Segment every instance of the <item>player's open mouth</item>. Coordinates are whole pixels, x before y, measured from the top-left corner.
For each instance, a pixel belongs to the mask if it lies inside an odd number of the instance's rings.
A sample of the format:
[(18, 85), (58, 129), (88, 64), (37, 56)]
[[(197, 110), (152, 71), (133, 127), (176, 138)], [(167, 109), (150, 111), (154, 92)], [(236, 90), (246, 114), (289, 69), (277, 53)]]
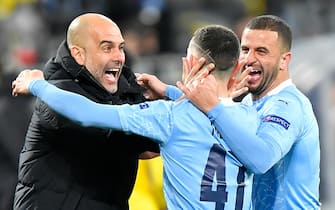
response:
[(257, 69), (252, 69), (250, 73), (249, 74), (250, 78), (251, 77), (249, 81), (250, 82), (254, 82), (261, 78), (262, 71)]
[(261, 74), (261, 70), (256, 69), (252, 69), (250, 73), (248, 74), (250, 75)]

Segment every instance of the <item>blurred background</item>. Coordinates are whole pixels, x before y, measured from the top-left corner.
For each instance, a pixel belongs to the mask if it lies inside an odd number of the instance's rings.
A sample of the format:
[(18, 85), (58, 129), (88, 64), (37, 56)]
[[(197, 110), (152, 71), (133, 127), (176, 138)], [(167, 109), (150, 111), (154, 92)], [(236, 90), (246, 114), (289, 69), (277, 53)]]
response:
[[(181, 76), (182, 63), (181, 57), (186, 55), (186, 49), (188, 41), (195, 29), (206, 24), (216, 23), (225, 25), (235, 30), (238, 35), (248, 19), (253, 16), (263, 14), (272, 14), (280, 16), (291, 25), (293, 33), (293, 58), (290, 68), (291, 75), (295, 83), (311, 100), (320, 125), (321, 149), (321, 178), (320, 195), (323, 205), (323, 209), (335, 209), (333, 201), (335, 197), (335, 123), (335, 39), (335, 1), (329, 0), (176, 0), (0, 0), (0, 45), (1, 49), (0, 64), (0, 210), (8, 210), (12, 197), (16, 181), (18, 156), (22, 146), (32, 110), (33, 98), (28, 96), (15, 98), (11, 97), (11, 82), (23, 68), (42, 68), (44, 64), (50, 57), (54, 56), (58, 46), (65, 37), (66, 29), (73, 18), (85, 12), (99, 12), (109, 17), (119, 25), (126, 41), (127, 64), (136, 72), (145, 72), (155, 74), (164, 81), (173, 85)], [(134, 194), (141, 195), (131, 200), (131, 210), (159, 210), (165, 208), (161, 195), (161, 163), (155, 161), (151, 164), (147, 162), (140, 168), (139, 173), (144, 173), (140, 177), (149, 178), (145, 185), (153, 185), (147, 189), (143, 189), (143, 185), (137, 183)], [(146, 201), (145, 196), (150, 197)]]

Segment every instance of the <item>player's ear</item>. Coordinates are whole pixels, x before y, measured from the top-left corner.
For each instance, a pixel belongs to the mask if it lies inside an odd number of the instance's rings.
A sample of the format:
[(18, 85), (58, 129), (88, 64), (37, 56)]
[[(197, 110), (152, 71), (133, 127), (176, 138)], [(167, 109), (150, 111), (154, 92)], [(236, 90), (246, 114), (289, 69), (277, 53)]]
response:
[(84, 65), (85, 63), (85, 58), (86, 60), (85, 54), (85, 50), (82, 48), (78, 46), (75, 45), (71, 47), (70, 50), (71, 55), (76, 61), (79, 65)]
[(288, 67), (291, 60), (291, 52), (287, 52), (283, 54), (282, 55), (280, 63), (280, 69), (288, 70)]

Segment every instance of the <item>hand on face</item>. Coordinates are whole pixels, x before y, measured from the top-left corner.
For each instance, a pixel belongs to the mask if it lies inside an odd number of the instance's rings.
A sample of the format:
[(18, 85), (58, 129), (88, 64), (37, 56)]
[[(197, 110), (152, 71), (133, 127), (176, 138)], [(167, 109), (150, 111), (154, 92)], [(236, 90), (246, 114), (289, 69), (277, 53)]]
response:
[(230, 76), (227, 87), (228, 89), (228, 97), (232, 98), (236, 98), (248, 92), (249, 88), (247, 86), (250, 78), (249, 74), (252, 69), (252, 67), (249, 67), (245, 69), (246, 60), (240, 60), (235, 66)]
[(26, 69), (27, 70), (23, 70), (12, 83), (12, 94), (13, 96), (17, 96), (20, 94), (29, 94), (29, 86), (30, 82), (36, 79), (44, 79), (43, 72), (39, 70), (35, 69), (34, 70)]

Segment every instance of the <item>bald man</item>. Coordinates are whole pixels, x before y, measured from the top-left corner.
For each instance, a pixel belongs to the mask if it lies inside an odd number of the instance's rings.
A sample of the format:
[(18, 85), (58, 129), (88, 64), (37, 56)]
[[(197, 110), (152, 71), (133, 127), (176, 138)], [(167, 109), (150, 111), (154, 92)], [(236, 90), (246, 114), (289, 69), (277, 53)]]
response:
[[(136, 177), (138, 158), (145, 151), (159, 152), (157, 145), (148, 139), (134, 135), (129, 135), (107, 129), (83, 128), (58, 115), (44, 103), (37, 99), (35, 107), (20, 156), (18, 182), (16, 189), (14, 203), (14, 210), (28, 210), (32, 209), (51, 210), (75, 210), (122, 210), (128, 209), (128, 200)], [(75, 18), (70, 24), (68, 28), (66, 41), (62, 42), (58, 49), (57, 54), (47, 62), (43, 70), (44, 75), (47, 80), (60, 88), (80, 94), (99, 103), (110, 104), (136, 103), (143, 102), (144, 98), (140, 88), (136, 83), (134, 74), (128, 69), (123, 68), (125, 60), (124, 45), (124, 40), (118, 26), (108, 18), (100, 14), (88, 13)]]

